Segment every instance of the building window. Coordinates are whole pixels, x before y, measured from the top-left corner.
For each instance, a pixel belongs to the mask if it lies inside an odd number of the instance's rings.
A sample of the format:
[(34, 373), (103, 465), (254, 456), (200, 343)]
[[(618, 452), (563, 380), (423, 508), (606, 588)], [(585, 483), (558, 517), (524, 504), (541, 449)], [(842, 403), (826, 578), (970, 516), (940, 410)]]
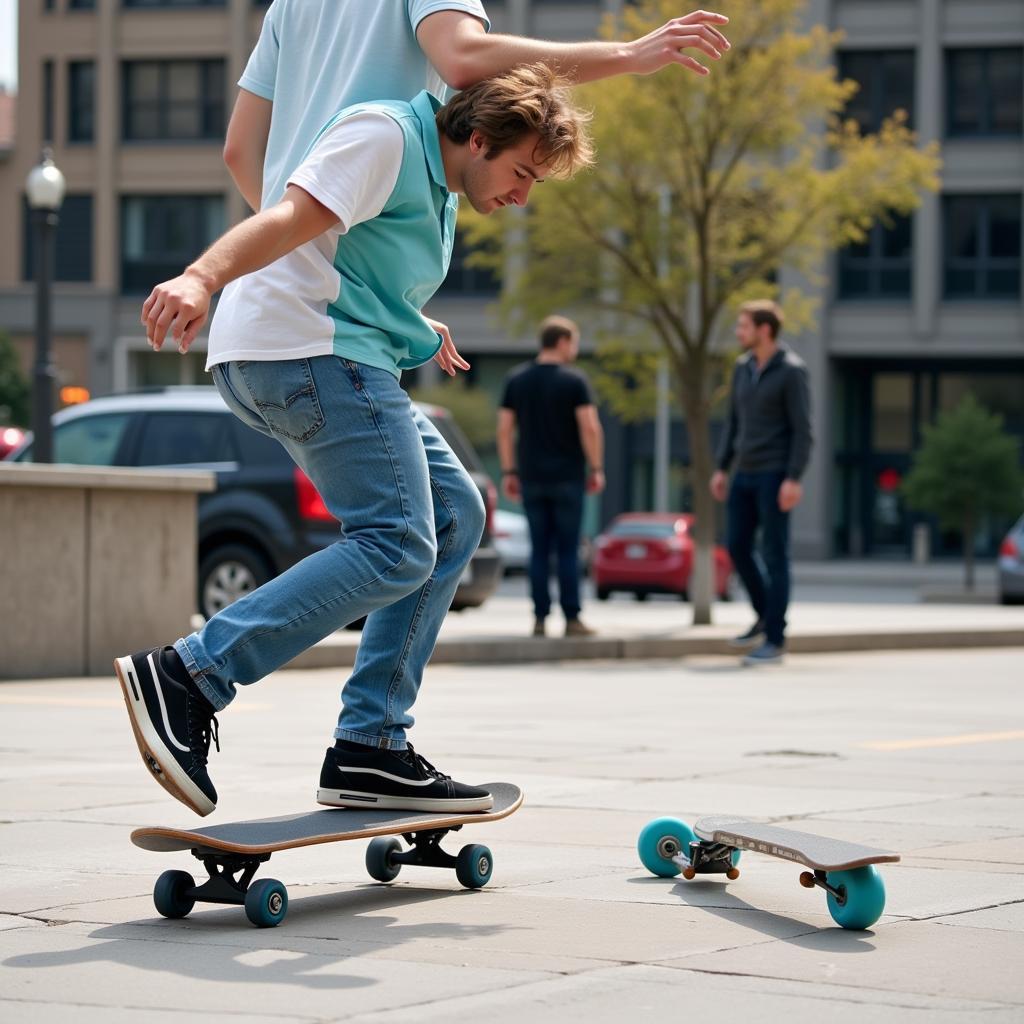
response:
[(842, 79), (852, 79), (858, 83), (859, 89), (849, 102), (846, 109), (846, 117), (857, 121), (862, 133), (873, 133), (879, 130), (884, 120), (901, 109), (907, 112), (909, 125), (913, 126), (915, 59), (914, 52), (909, 50), (887, 51), (844, 51), (839, 56), (839, 74)]
[[(91, 194), (66, 195), (58, 213), (59, 219), (53, 243), (55, 280), (67, 282), (87, 282), (92, 280), (93, 220), (93, 200)], [(30, 281), (34, 279), (35, 265), (36, 230), (28, 203), (25, 197), (23, 203), (23, 280)]]
[(225, 127), (224, 72), (226, 63), (221, 59), (212, 60), (124, 62), (123, 68), (123, 139), (133, 141), (172, 140), (222, 140)]
[(843, 248), (839, 256), (838, 297), (842, 299), (892, 299), (909, 298), (911, 294), (912, 260), (912, 220), (908, 217), (894, 217), (891, 226), (880, 223), (874, 224), (864, 242)]
[(50, 60), (44, 60), (42, 66), (42, 139), (45, 144), (51, 144), (54, 139), (54, 62)]
[(1021, 294), (1022, 198), (1020, 194), (978, 196), (945, 196), (944, 203), (945, 243), (944, 248), (944, 293), (947, 298), (1001, 299), (1017, 299)]
[(501, 289), (500, 278), (488, 269), (466, 264), (472, 251), (466, 246), (463, 235), (457, 232), (455, 237), (449, 271), (437, 294), (450, 295), (497, 295)]
[(69, 9), (78, 10), (91, 10), (95, 9), (95, 0), (69, 0), (68, 5)]
[(75, 61), (68, 64), (68, 142), (92, 142), (94, 138), (95, 82), (95, 63), (91, 61)]
[(1024, 126), (1024, 48), (994, 48), (990, 49), (958, 49), (946, 51), (946, 65), (948, 136), (1020, 136)]
[(146, 293), (157, 283), (177, 275), (223, 232), (225, 220), (224, 199), (219, 195), (127, 196), (122, 198), (121, 257), (122, 293)]

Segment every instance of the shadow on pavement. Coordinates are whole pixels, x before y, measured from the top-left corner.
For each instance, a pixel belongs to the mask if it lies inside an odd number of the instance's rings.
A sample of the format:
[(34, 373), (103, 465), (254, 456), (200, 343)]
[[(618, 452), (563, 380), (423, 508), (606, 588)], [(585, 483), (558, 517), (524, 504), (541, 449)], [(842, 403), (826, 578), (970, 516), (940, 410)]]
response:
[[(672, 882), (670, 892), (679, 896), (683, 904), (693, 909), (707, 912), (723, 919), (735, 921), (735, 911), (752, 912), (752, 919), (745, 919), (744, 923), (770, 937), (786, 943), (824, 952), (845, 953), (865, 953), (875, 951), (874, 932), (846, 930), (837, 925), (826, 928), (813, 927), (799, 920), (766, 911), (737, 897), (722, 883), (699, 879)], [(627, 879), (631, 884), (663, 886), (670, 880), (647, 876)], [(808, 930), (795, 935), (791, 933), (794, 926), (805, 926)], [(690, 900), (694, 896), (714, 900), (714, 903)], [(828, 912), (819, 904), (818, 912)], [(815, 898), (809, 894), (809, 904)]]
[(118, 964), (161, 973), (180, 975), (183, 979), (248, 984), (296, 984), (319, 990), (362, 988), (376, 983), (368, 977), (335, 973), (337, 966), (352, 957), (363, 956), (374, 948), (389, 949), (422, 939), (467, 944), (511, 929), (499, 924), (467, 925), (437, 922), (401, 924), (396, 916), (379, 917), (379, 911), (441, 900), (482, 898), (482, 893), (471, 891), (401, 889), (372, 884), (348, 891), (290, 899), (286, 920), (276, 928), (258, 929), (251, 925), (240, 906), (221, 907), (199, 904), (189, 917), (180, 920), (150, 919), (100, 927), (89, 933), (84, 944), (77, 949), (23, 954), (0, 961), (4, 968), (61, 968), (77, 964)]

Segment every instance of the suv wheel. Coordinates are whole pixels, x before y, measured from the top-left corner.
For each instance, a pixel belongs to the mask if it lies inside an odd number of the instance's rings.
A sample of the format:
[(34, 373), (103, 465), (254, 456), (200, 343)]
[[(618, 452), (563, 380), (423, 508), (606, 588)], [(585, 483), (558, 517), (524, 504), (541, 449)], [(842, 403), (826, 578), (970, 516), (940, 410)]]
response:
[(208, 619), (249, 592), (256, 589), (271, 578), (271, 574), (263, 558), (251, 548), (240, 544), (228, 544), (214, 549), (203, 558), (199, 570), (199, 605), (201, 613)]

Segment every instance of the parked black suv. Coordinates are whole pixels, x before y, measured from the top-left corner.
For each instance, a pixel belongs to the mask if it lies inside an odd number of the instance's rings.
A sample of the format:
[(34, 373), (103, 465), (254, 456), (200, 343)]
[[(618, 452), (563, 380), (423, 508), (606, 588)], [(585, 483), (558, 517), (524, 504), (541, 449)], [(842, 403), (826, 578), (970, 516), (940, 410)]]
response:
[[(54, 461), (71, 464), (202, 469), (216, 473), (218, 490), (198, 497), (198, 608), (206, 618), (315, 551), (338, 540), (339, 522), (328, 512), (314, 486), (278, 443), (244, 425), (230, 412), (214, 387), (173, 387), (100, 398), (62, 410), (54, 416)], [(481, 605), (497, 586), (501, 570), (491, 531), (497, 494), (476, 453), (446, 409), (421, 405), (478, 485), (487, 505), (487, 522), (481, 544), (459, 586), (452, 607), (456, 610)], [(8, 457), (9, 461), (31, 461), (31, 434)]]

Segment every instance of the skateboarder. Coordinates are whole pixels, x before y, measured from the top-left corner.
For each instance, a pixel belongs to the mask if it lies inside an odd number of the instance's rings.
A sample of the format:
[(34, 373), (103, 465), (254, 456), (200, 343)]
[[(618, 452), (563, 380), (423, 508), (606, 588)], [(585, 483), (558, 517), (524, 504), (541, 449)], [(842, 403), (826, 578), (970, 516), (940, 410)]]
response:
[(440, 355), (449, 370), (466, 363), (449, 353), (420, 311), (447, 273), (459, 193), (481, 214), (526, 202), (533, 184), (547, 176), (568, 177), (592, 161), (584, 114), (572, 106), (565, 83), (543, 64), (484, 80), (442, 105), (425, 90), (410, 102), (392, 101), (351, 106), (328, 122), (288, 182), (282, 200), (229, 231), (178, 277), (155, 287), (142, 308), (148, 339), (159, 350), (168, 334), (185, 352), (206, 320), (212, 295), (224, 288), (210, 334), (208, 364), (223, 399), (244, 422), (279, 441), (315, 485), (328, 508), (344, 525), (339, 539), (212, 617), (201, 630), (168, 646), (120, 658), (115, 663), (141, 754), (162, 785), (200, 815), (213, 811), (218, 796), (206, 768), (210, 744), (218, 742), (216, 713), (228, 705), (237, 687), (258, 681), (345, 624), (367, 615), (356, 663), (342, 694), (343, 708), (321, 772), (318, 799), (324, 804), (448, 812), (488, 810), (493, 804), (488, 791), (454, 781), (413, 751), (406, 738), (423, 672), (465, 566), (478, 546), (486, 515), (478, 490), (440, 435), (399, 386), (400, 373)]

